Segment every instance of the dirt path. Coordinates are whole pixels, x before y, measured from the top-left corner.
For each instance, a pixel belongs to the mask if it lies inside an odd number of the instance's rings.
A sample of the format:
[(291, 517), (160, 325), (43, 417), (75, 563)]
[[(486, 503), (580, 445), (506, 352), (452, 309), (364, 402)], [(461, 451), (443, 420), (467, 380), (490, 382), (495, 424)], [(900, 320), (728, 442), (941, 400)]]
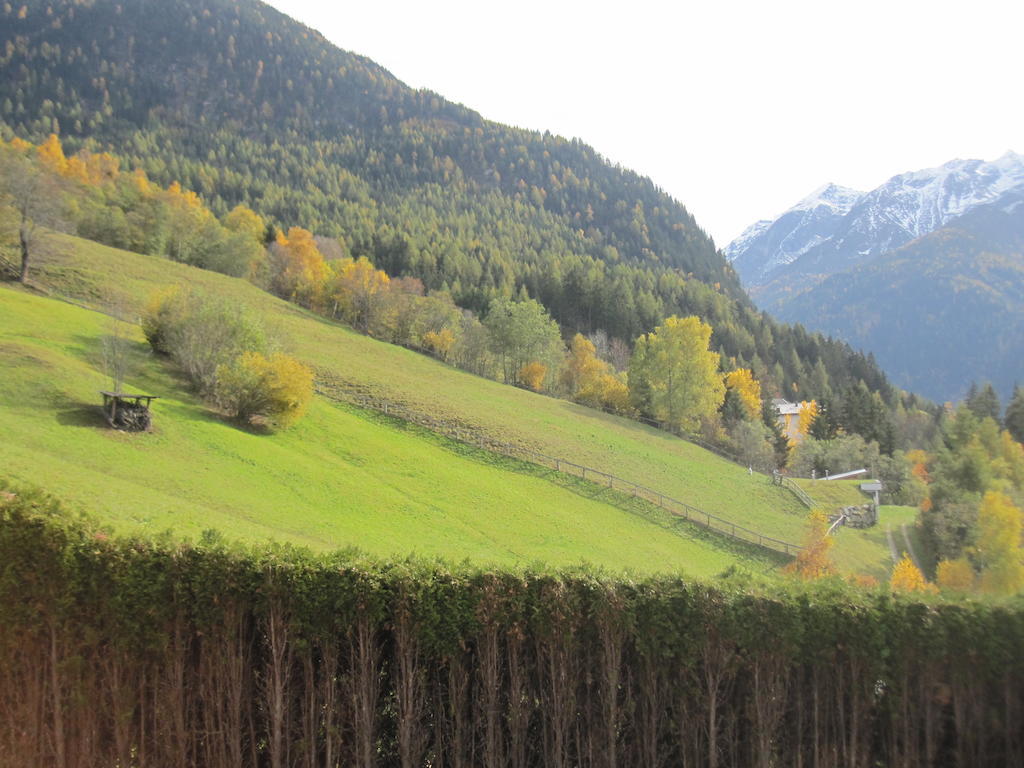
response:
[(891, 527), (887, 526), (886, 535), (891, 557), (894, 564), (898, 562), (900, 558), (898, 553), (892, 533)]
[(906, 550), (917, 568), (921, 571), (921, 565), (915, 552), (908, 533), (906, 524), (902, 524), (901, 529), (903, 538), (906, 545)]

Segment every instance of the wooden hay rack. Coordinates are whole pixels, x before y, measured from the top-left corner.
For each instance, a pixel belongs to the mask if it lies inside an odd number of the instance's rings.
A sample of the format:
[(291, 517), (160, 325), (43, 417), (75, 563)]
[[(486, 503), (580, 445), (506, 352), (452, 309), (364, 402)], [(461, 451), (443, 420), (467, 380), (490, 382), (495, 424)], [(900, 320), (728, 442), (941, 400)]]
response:
[(109, 425), (113, 428), (128, 431), (147, 431), (151, 428), (152, 420), (150, 408), (151, 402), (158, 398), (154, 396), (138, 394), (120, 393), (101, 391), (103, 398), (103, 413)]

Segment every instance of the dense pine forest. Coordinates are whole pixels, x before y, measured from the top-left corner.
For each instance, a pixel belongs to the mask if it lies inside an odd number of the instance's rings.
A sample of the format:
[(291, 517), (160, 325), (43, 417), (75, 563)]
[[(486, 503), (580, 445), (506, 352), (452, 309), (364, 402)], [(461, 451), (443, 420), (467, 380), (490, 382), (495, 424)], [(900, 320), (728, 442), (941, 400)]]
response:
[(714, 327), (712, 346), (733, 367), (750, 367), (771, 393), (800, 398), (837, 395), (861, 381), (894, 408), (898, 396), (873, 361), (844, 345), (774, 321), (754, 308), (740, 288), (736, 275), (686, 209), (647, 179), (609, 163), (583, 142), (501, 126), (429, 92), (411, 90), (370, 60), (334, 48), (322, 36), (254, 0), (181, 0), (127, 3), (43, 0), (4, 5), (0, 47), (0, 130), (38, 142), (57, 132), (68, 149), (108, 150), (164, 187), (174, 182), (195, 191), (218, 216), (242, 202), (279, 227), (299, 226), (337, 242), (338, 256), (364, 257), (393, 276), (418, 277), (430, 291), (449, 291), (458, 305), (482, 314), (499, 297), (535, 298), (546, 307), (565, 333), (601, 331), (628, 344), (672, 314), (697, 315)]

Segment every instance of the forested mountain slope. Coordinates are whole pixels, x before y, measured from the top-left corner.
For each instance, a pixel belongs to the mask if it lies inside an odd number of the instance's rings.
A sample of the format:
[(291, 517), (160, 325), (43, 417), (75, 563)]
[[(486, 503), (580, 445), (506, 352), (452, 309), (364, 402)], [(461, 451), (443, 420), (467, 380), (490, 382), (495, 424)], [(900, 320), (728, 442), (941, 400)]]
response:
[(33, 0), (0, 6), (0, 130), (35, 140), (58, 131), (69, 149), (84, 146), (109, 149), (163, 185), (175, 180), (196, 191), (220, 214), (242, 201), (282, 226), (298, 225), (340, 240), (343, 252), (368, 256), (389, 274), (419, 276), (429, 289), (450, 290), (460, 305), (483, 313), (494, 296), (527, 294), (542, 301), (567, 332), (601, 330), (629, 342), (670, 314), (699, 314), (715, 328), (713, 344), (732, 363), (749, 366), (774, 389), (791, 396), (820, 394), (864, 380), (872, 390), (887, 391), (885, 378), (873, 363), (840, 344), (779, 325), (755, 309), (740, 288), (736, 274), (684, 207), (641, 176), (610, 164), (583, 142), (498, 125), (433, 93), (410, 89), (371, 61), (333, 47), (322, 36), (255, 0), (136, 0), (127, 4), (108, 0)]

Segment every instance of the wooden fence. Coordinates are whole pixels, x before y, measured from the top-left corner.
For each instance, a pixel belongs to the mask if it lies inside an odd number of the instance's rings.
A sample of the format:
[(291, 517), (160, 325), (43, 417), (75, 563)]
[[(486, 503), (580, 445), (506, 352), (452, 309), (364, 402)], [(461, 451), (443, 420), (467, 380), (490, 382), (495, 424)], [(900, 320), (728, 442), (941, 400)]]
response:
[(782, 477), (782, 485), (794, 493), (801, 502), (809, 509), (813, 509), (817, 506), (813, 499), (799, 486), (791, 479), (787, 477)]
[[(374, 397), (327, 382), (319, 376), (316, 382), (316, 392), (329, 399), (352, 403), (422, 426), (456, 440), (476, 445), (487, 450), (552, 468), (559, 472), (575, 474), (586, 480), (600, 480), (611, 488), (642, 498), (679, 517), (726, 536), (790, 556), (801, 550), (802, 546), (771, 537), (724, 519), (645, 487), (598, 470), (511, 444), (493, 440), (470, 429), (454, 427), (382, 398)], [(638, 415), (632, 419), (677, 436), (740, 466), (746, 466), (737, 456), (696, 436), (666, 430), (665, 425)], [(124, 321), (123, 317), (104, 308), (81, 303), (56, 292), (44, 291), (48, 296), (89, 311), (94, 311)], [(783, 478), (783, 486), (794, 492), (805, 505), (812, 509), (816, 506), (807, 494), (788, 478)], [(752, 465), (752, 470), (769, 477), (769, 468)], [(429, 354), (427, 350), (417, 347), (409, 347), (419, 352)], [(331, 392), (345, 395), (336, 398)]]
[(678, 517), (705, 529), (729, 538), (789, 556), (794, 556), (804, 547), (765, 534), (720, 517), (643, 485), (564, 458), (551, 456), (524, 446), (496, 440), (475, 429), (432, 418), (412, 408), (383, 398), (352, 390), (318, 379), (316, 387), (317, 393), (329, 399), (354, 405), (421, 426), (457, 441), (467, 443), (491, 452), (522, 460), (551, 469), (557, 472), (577, 477), (644, 500)]

